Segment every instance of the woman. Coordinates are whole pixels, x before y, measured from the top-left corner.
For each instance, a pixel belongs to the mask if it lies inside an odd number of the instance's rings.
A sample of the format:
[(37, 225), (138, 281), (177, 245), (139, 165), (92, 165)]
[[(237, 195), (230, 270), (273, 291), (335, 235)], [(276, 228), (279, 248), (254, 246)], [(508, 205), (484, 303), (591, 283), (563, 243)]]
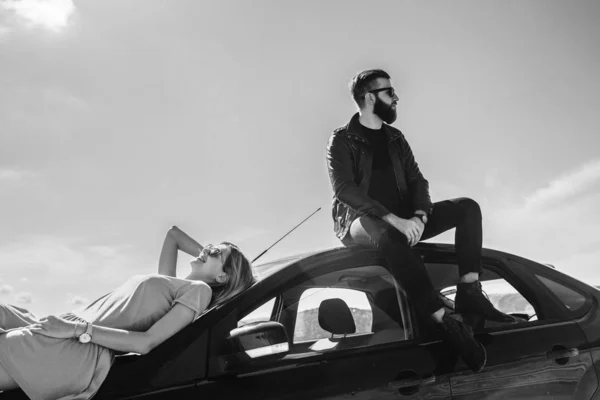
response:
[[(249, 287), (254, 281), (250, 263), (235, 245), (225, 242), (216, 246), (202, 246), (175, 226), (167, 232), (159, 259), (158, 274), (135, 276), (114, 291), (98, 299), (81, 311), (38, 319), (26, 310), (8, 305), (0, 305), (0, 391), (20, 387), (31, 399), (89, 399), (96, 393), (109, 372), (115, 351), (145, 354), (193, 321), (209, 307), (222, 303)], [(196, 257), (191, 263), (191, 273), (184, 279), (175, 278), (178, 250)]]

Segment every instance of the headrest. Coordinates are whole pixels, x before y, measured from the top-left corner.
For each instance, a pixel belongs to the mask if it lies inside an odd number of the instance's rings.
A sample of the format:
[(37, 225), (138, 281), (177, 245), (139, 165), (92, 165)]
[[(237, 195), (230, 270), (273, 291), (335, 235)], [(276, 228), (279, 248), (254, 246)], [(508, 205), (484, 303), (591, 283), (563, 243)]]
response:
[(356, 332), (356, 328), (353, 316), (347, 304), (342, 299), (336, 298), (323, 300), (319, 307), (318, 318), (319, 324), (324, 330), (334, 334), (351, 334)]

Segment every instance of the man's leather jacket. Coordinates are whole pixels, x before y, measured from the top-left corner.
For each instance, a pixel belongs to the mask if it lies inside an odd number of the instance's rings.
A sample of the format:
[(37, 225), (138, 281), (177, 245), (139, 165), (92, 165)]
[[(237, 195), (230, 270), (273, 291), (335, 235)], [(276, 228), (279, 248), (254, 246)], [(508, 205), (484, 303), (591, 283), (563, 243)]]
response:
[[(359, 121), (358, 112), (352, 118), (348, 124), (335, 130), (331, 136), (327, 148), (327, 163), (330, 180), (334, 191), (332, 212), (335, 233), (340, 240), (344, 239), (353, 221), (364, 214), (376, 218), (381, 218), (390, 212), (382, 204), (368, 196), (369, 185), (371, 176), (373, 151), (368, 138), (364, 134)], [(432, 211), (432, 204), (429, 193), (429, 184), (420, 171), (411, 149), (403, 134), (395, 128), (383, 123), (383, 128), (389, 140), (389, 152), (401, 201), (408, 201), (412, 206), (414, 210), (423, 210), (429, 215)]]

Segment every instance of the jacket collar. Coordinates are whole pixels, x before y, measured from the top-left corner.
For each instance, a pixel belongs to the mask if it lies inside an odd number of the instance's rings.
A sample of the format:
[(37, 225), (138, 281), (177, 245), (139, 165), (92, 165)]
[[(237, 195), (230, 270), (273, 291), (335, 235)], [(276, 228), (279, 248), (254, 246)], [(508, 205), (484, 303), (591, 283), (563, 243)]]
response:
[[(357, 111), (353, 116), (348, 124), (347, 130), (347, 134), (352, 138), (361, 142), (366, 143), (370, 145), (369, 138), (365, 135), (359, 120), (359, 114)], [(399, 138), (402, 134), (396, 129), (391, 127), (387, 124), (383, 122), (382, 128), (388, 138), (389, 142), (391, 142)]]

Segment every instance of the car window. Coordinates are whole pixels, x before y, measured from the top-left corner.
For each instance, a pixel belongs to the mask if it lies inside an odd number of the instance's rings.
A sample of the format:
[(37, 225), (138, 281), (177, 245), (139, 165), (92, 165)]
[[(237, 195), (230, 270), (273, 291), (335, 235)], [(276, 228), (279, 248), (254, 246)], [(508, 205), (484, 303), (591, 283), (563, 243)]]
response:
[[(534, 307), (509, 283), (505, 280), (501, 278), (481, 282), (482, 286), (482, 290), (484, 294), (494, 306), (497, 309), (506, 314), (516, 314), (527, 315), (531, 319), (535, 320), (536, 314)], [(456, 294), (456, 285), (443, 290), (442, 293), (453, 302)]]
[(327, 288), (312, 288), (308, 289), (303, 292), (299, 302), (293, 339), (294, 343), (305, 341), (311, 341), (324, 338), (331, 337), (332, 334), (323, 329), (318, 322), (319, 314), (319, 307), (324, 300), (331, 299), (341, 299), (349, 308), (356, 327), (356, 331), (353, 335), (358, 335), (372, 332), (373, 312), (366, 295), (363, 291), (343, 288)]
[[(371, 265), (334, 271), (306, 280), (291, 287), (286, 288), (243, 316), (237, 323), (238, 327), (257, 321), (278, 321), (285, 327), (291, 342), (290, 354), (317, 353), (405, 340), (412, 337), (410, 317), (404, 305), (405, 301), (394, 279), (383, 266)], [(274, 313), (275, 299), (279, 299), (277, 303), (278, 311)]]
[(564, 285), (546, 277), (541, 275), (535, 274), (535, 277), (547, 287), (565, 306), (568, 310), (572, 312), (576, 312), (580, 310), (586, 303), (586, 297), (580, 293)]
[[(494, 269), (484, 266), (481, 271), (480, 278), (483, 293), (497, 309), (507, 314), (511, 314), (520, 319), (521, 322), (536, 321), (538, 317), (535, 306), (531, 303), (508, 281), (503, 277)], [(454, 301), (456, 294), (456, 282), (458, 279), (458, 266), (455, 264), (440, 264), (426, 264), (429, 273), (434, 287), (439, 288), (440, 293), (448, 300), (447, 304), (450, 309), (454, 308)], [(486, 321), (485, 327), (488, 328), (502, 325), (504, 324), (491, 321)]]
[(237, 326), (239, 327), (255, 322), (266, 321), (270, 321), (272, 315), (275, 302), (275, 298), (273, 298), (255, 309), (244, 317), (238, 321)]
[(405, 340), (411, 337), (410, 324), (400, 305), (401, 295), (393, 278), (384, 267), (375, 265), (332, 272), (306, 281), (285, 291), (282, 295), (285, 304), (282, 310), (280, 321), (293, 335), (291, 353), (331, 351)]

